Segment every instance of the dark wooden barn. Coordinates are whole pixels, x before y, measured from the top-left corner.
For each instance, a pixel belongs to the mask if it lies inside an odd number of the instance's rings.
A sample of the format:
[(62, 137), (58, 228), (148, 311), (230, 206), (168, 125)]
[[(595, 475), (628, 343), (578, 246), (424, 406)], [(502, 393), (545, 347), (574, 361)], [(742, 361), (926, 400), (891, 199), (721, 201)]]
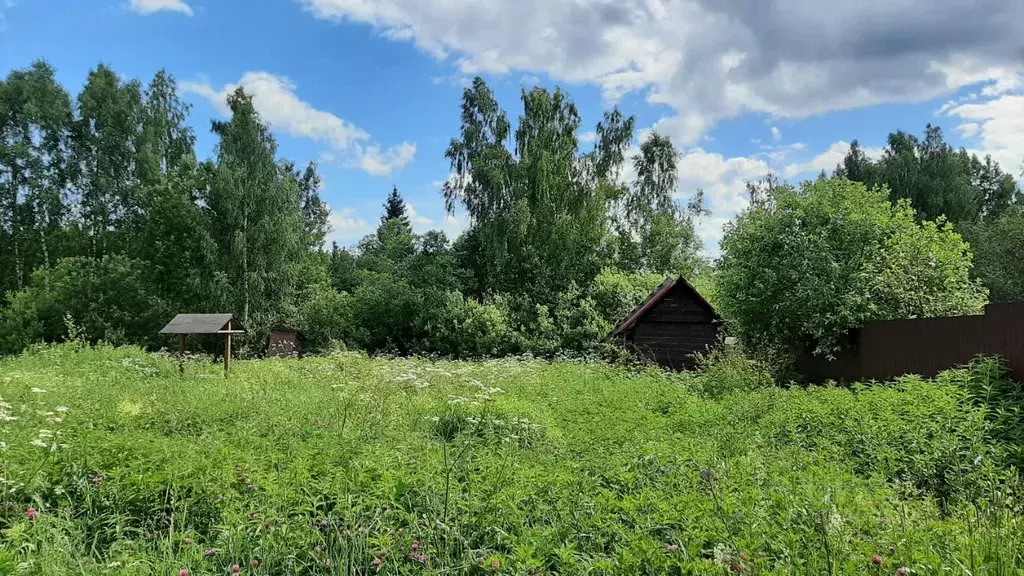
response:
[(621, 323), (611, 332), (608, 339), (619, 340), (660, 365), (675, 369), (692, 369), (695, 363), (694, 354), (705, 352), (719, 344), (720, 317), (710, 304), (682, 277), (668, 279), (656, 289)]

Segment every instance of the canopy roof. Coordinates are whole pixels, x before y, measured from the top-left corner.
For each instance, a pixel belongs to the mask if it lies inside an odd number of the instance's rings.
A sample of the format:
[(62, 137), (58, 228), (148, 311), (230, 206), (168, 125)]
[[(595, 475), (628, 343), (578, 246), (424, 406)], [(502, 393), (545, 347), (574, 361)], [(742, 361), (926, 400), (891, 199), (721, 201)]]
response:
[(245, 328), (230, 314), (178, 314), (159, 332), (163, 334), (210, 334), (245, 333)]

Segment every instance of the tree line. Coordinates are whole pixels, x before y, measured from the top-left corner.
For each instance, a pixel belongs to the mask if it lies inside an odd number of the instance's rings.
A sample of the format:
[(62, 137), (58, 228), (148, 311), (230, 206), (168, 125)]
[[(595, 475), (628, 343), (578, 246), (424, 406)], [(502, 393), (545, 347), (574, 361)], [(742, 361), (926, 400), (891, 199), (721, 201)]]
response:
[[(241, 87), (227, 97), (230, 118), (210, 124), (218, 141), (212, 158), (197, 159), (194, 133), (187, 123), (190, 107), (179, 97), (174, 78), (161, 70), (145, 85), (99, 64), (75, 97), (58, 84), (47, 62), (10, 72), (0, 84), (0, 292), (0, 350), (11, 354), (35, 342), (65, 339), (71, 331), (88, 339), (159, 347), (166, 344), (155, 332), (173, 313), (230, 311), (249, 329), (242, 352), (258, 354), (271, 327), (302, 328), (314, 349), (334, 343), (376, 351), (490, 354), (557, 348), (596, 341), (624, 304), (598, 312), (595, 304), (580, 306), (582, 299), (602, 298), (596, 279), (604, 273), (605, 284), (625, 281), (633, 292), (643, 293), (658, 274), (694, 274), (703, 265), (693, 224), (700, 205), (681, 206), (673, 199), (677, 153), (666, 137), (648, 137), (636, 158), (626, 158), (635, 122), (614, 110), (599, 124), (600, 141), (590, 152), (580, 149), (578, 112), (565, 92), (536, 89), (522, 93), (523, 112), (514, 130), (486, 84), (478, 78), (463, 100), (461, 131), (446, 154), (456, 176), (443, 191), (450, 206), (463, 205), (474, 224), (454, 242), (441, 231), (414, 234), (398, 190), (392, 190), (378, 229), (352, 249), (322, 247), (330, 227), (315, 163), (301, 167), (279, 154), (272, 134)], [(619, 181), (625, 162), (631, 162), (640, 176), (631, 184)]]
[[(1024, 281), (1006, 256), (1024, 252), (1021, 193), (1014, 180), (993, 162), (950, 147), (936, 128), (928, 127), (923, 141), (901, 132), (892, 134), (881, 159), (868, 159), (856, 143), (835, 173), (795, 187), (770, 178), (749, 185), (751, 206), (727, 227), (718, 261), (704, 259), (694, 223), (706, 213), (700, 190), (685, 205), (676, 198), (678, 152), (668, 137), (651, 132), (631, 156), (636, 120), (614, 108), (596, 125), (596, 142), (587, 150), (580, 141), (581, 118), (569, 95), (560, 89), (523, 89), (515, 123), (479, 77), (462, 94), (460, 128), (445, 152), (452, 176), (441, 191), (448, 209), (466, 212), (471, 225), (455, 240), (436, 230), (415, 234), (399, 189), (386, 196), (378, 228), (352, 248), (323, 247), (330, 227), (315, 163), (301, 166), (279, 154), (271, 132), (241, 87), (228, 96), (229, 119), (210, 123), (217, 142), (212, 158), (198, 159), (187, 104), (180, 99), (173, 77), (161, 70), (145, 85), (97, 65), (75, 98), (56, 82), (50, 65), (39, 62), (0, 81), (0, 353), (14, 353), (34, 343), (75, 337), (159, 348), (168, 344), (156, 331), (178, 312), (233, 312), (248, 329), (241, 353), (260, 354), (273, 327), (299, 328), (314, 351), (340, 346), (376, 351), (469, 356), (596, 350), (612, 327), (667, 275), (685, 275), (716, 305), (749, 348), (781, 359), (800, 347), (828, 354), (847, 327), (872, 318), (976, 311), (989, 298), (1024, 298)], [(636, 177), (624, 181), (627, 165)]]

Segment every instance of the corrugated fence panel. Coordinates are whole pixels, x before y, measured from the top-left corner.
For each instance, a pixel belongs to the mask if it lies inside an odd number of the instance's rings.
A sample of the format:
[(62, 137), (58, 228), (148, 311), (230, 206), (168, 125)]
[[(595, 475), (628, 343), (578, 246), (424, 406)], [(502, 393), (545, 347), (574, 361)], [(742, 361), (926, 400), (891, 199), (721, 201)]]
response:
[(918, 374), (929, 378), (943, 370), (967, 363), (977, 355), (997, 355), (1003, 357), (1011, 366), (1011, 378), (1024, 381), (1024, 302), (990, 304), (983, 315), (870, 322), (857, 333), (851, 349), (840, 353), (835, 361), (827, 361), (819, 357), (804, 356), (798, 360), (797, 367), (809, 379), (819, 381), (829, 379), (846, 381), (863, 380), (888, 380), (907, 374)]

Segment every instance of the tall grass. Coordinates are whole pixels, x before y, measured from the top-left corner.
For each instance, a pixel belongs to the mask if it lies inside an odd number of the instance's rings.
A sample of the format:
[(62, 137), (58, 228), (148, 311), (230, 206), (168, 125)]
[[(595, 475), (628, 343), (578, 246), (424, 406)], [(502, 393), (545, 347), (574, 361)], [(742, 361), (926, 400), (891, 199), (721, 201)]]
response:
[(980, 378), (982, 366), (929, 381), (909, 378), (890, 385), (782, 389), (747, 380), (757, 367), (718, 365), (694, 376), (582, 363), (513, 359), (472, 363), (369, 359), (352, 353), (301, 360), (242, 361), (225, 380), (218, 367), (199, 358), (189, 362), (182, 377), (173, 359), (132, 349), (67, 345), (40, 349), (0, 362), (0, 483), (0, 574), (233, 574), (300, 574), (895, 574), (1017, 574), (1024, 565), (1024, 534), (1020, 522), (1010, 420), (993, 418), (992, 405), (963, 383), (966, 376)]

